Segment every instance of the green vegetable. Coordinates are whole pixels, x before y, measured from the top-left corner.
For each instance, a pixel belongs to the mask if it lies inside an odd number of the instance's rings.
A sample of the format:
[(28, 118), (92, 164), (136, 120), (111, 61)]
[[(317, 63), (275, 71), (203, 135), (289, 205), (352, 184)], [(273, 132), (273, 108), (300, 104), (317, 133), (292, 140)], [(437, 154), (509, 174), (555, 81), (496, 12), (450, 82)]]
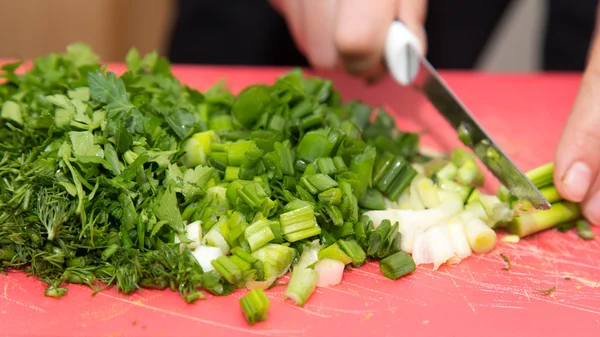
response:
[(384, 276), (390, 279), (395, 280), (412, 272), (416, 270), (416, 266), (414, 261), (411, 256), (407, 253), (403, 251), (399, 251), (381, 260), (379, 265), (381, 271)]
[(257, 288), (252, 290), (247, 294), (240, 299), (240, 305), (246, 320), (250, 325), (254, 325), (257, 322), (261, 321), (265, 321), (268, 317), (268, 311), (270, 306), (270, 302), (265, 294), (262, 289)]

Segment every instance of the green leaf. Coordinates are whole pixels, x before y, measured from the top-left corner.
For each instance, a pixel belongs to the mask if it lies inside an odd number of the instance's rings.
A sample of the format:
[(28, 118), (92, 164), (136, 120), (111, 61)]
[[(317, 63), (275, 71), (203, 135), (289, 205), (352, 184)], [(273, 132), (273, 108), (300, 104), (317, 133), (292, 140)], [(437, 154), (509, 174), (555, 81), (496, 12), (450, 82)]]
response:
[(129, 131), (125, 128), (124, 123), (121, 119), (119, 122), (118, 130), (116, 134), (116, 150), (120, 153), (124, 153), (128, 150), (129, 150), (133, 142), (133, 138)]
[(74, 156), (78, 159), (88, 161), (94, 161), (93, 157), (100, 159), (104, 158), (104, 153), (102, 149), (99, 145), (94, 144), (94, 137), (92, 133), (88, 131), (76, 132), (78, 131), (69, 131), (69, 137), (71, 141)]
[(113, 72), (108, 72), (106, 75), (99, 71), (97, 71), (88, 75), (88, 79), (91, 97), (93, 99), (106, 104), (108, 109), (114, 112), (128, 111), (134, 108), (128, 99), (126, 90), (122, 80), (118, 78)]
[(181, 233), (183, 230), (183, 221), (179, 210), (175, 190), (168, 188), (161, 191), (161, 192), (157, 197), (158, 201), (153, 208), (153, 213), (159, 220), (163, 221), (167, 221), (169, 225), (172, 229), (178, 233)]
[(90, 46), (86, 44), (80, 43), (76, 43), (67, 46), (67, 54), (66, 58), (75, 64), (77, 67), (85, 65), (90, 65), (97, 64), (101, 59), (95, 54)]
[(12, 101), (7, 101), (3, 103), (2, 108), (1, 115), (0, 113), (1, 118), (11, 120), (19, 124), (19, 125), (23, 125), (23, 120), (20, 108), (18, 104)]

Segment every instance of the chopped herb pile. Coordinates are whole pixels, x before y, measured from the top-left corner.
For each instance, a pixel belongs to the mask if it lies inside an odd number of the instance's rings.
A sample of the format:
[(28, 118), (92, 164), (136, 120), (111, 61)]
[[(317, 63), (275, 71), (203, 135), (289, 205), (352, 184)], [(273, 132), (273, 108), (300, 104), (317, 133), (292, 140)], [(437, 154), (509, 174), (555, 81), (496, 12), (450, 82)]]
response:
[(119, 76), (107, 70), (88, 46), (75, 43), (63, 54), (51, 54), (34, 60), (31, 67), (20, 73), (21, 62), (2, 65), (0, 92), (1, 117), (0, 122), (0, 269), (22, 269), (48, 283), (47, 296), (60, 297), (67, 293), (66, 283), (86, 284), (98, 291), (112, 285), (127, 295), (141, 288), (169, 288), (179, 292), (187, 303), (204, 298), (202, 290), (223, 296), (240, 287), (268, 288), (318, 239), (317, 254), (360, 267), (368, 256), (382, 259), (399, 251), (397, 223), (374, 229), (371, 221), (361, 215), (365, 210), (385, 208), (383, 194), (399, 196), (416, 173), (408, 163), (417, 158), (418, 134), (398, 132), (394, 121), (383, 109), (375, 109), (358, 101), (344, 103), (330, 81), (318, 78), (305, 78), (299, 69), (282, 75), (273, 85), (252, 85), (235, 96), (219, 83), (203, 93), (182, 84), (173, 75), (168, 62), (153, 53), (141, 57), (134, 48), (126, 57), (127, 71)]

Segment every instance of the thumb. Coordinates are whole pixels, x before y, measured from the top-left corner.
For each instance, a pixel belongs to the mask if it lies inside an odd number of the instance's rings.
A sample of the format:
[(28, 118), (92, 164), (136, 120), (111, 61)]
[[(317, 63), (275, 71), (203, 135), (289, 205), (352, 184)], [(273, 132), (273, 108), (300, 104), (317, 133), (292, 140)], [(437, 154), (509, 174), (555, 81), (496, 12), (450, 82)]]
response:
[(590, 62), (585, 72), (571, 113), (562, 134), (557, 148), (555, 162), (554, 183), (560, 194), (566, 199), (576, 202), (588, 201), (599, 188), (600, 181), (596, 181), (598, 176), (600, 160), (600, 47), (599, 40), (595, 39), (590, 56)]

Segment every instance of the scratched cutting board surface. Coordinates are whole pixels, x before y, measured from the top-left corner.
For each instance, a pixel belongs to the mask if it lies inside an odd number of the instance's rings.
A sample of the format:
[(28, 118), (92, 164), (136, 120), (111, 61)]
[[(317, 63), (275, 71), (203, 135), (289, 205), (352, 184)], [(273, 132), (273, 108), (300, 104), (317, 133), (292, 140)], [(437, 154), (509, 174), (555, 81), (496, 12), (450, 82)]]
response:
[[(472, 256), (455, 265), (443, 266), (434, 272), (430, 265), (421, 266), (409, 276), (393, 281), (382, 277), (376, 262), (369, 262), (361, 268), (347, 271), (341, 284), (333, 288), (319, 288), (303, 308), (283, 300), (284, 287), (277, 287), (266, 292), (272, 303), (269, 320), (250, 328), (243, 319), (238, 302), (246, 291), (238, 291), (227, 297), (210, 297), (195, 304), (186, 304), (175, 292), (143, 290), (129, 296), (118, 294), (113, 288), (91, 297), (91, 289), (70, 284), (68, 295), (60, 299), (43, 297), (43, 283), (16, 271), (0, 276), (0, 335), (13, 336), (247, 336), (255, 335), (274, 336), (508, 336), (597, 336), (600, 329), (600, 240), (582, 241), (573, 232), (562, 234), (555, 231), (548, 231), (523, 240), (517, 244), (501, 243), (489, 254)], [(567, 74), (537, 75), (509, 75), (445, 72), (443, 76), (492, 136), (524, 171), (552, 160), (554, 149), (578, 88), (579, 75)], [(427, 103), (415, 99), (414, 95), (399, 88), (387, 78), (373, 87), (343, 76), (331, 76), (345, 99), (360, 98), (370, 104), (383, 106), (396, 115), (399, 127), (423, 132), (425, 144), (439, 150), (450, 149), (457, 144), (455, 135)], [(181, 66), (173, 69), (182, 82), (203, 90), (223, 78), (234, 92), (256, 82), (270, 83), (288, 69), (194, 67)], [(510, 259), (512, 266), (507, 272), (500, 252)], [(551, 288), (556, 288), (549, 296), (537, 291)], [(498, 186), (488, 175), (489, 189)], [(119, 73), (123, 68), (117, 65), (111, 68)], [(594, 231), (600, 236), (599, 226)]]

